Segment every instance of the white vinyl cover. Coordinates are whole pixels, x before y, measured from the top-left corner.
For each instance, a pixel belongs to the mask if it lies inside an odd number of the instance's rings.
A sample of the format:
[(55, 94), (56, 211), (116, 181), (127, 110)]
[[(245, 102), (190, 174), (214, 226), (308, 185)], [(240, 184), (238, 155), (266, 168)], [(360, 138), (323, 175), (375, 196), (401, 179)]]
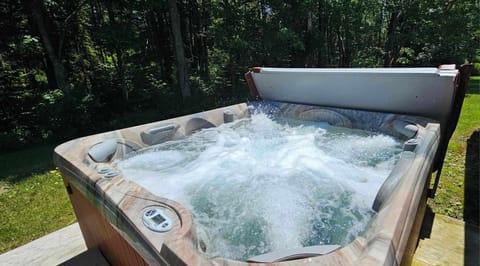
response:
[(456, 69), (448, 70), (433, 68), (337, 68), (333, 69), (323, 68), (262, 68), (251, 73), (260, 97), (264, 100), (268, 100), (356, 109), (415, 115), (422, 116), (437, 120), (443, 125), (447, 122), (452, 105), (454, 94), (454, 79), (458, 72)]

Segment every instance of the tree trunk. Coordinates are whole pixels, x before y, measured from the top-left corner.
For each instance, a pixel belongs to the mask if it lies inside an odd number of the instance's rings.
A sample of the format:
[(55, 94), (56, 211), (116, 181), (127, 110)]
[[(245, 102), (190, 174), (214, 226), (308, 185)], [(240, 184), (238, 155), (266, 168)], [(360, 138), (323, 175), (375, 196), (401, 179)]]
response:
[(209, 17), (210, 19), (210, 1), (203, 1), (201, 5), (201, 22), (202, 25), (201, 30), (201, 41), (202, 45), (200, 61), (201, 63), (201, 70), (200, 72), (203, 77), (204, 78), (208, 80), (210, 78), (209, 75), (209, 69), (208, 50), (207, 33), (209, 32), (208, 28), (210, 24)]
[(293, 48), (291, 52), (291, 60), (290, 65), (293, 67), (306, 67), (306, 59), (307, 55), (306, 50), (306, 31), (308, 22), (308, 18), (302, 16), (302, 13), (300, 9), (300, 5), (299, 0), (291, 3), (291, 15), (297, 19), (292, 20), (291, 25), (290, 25), (294, 32), (298, 34), (300, 41), (305, 45), (303, 50), (297, 48)]
[(395, 51), (396, 41), (396, 34), (395, 32), (399, 23), (400, 19), (402, 15), (402, 11), (393, 11), (388, 25), (387, 32), (387, 38), (385, 46), (384, 65), (385, 66), (392, 66), (394, 62), (396, 59), (394, 55), (398, 53)]
[(184, 99), (191, 96), (191, 92), (189, 84), (188, 75), (188, 63), (185, 57), (184, 45), (182, 37), (181, 27), (181, 23), (178, 11), (176, 0), (168, 0), (169, 9), (171, 20), (171, 26), (174, 39), (175, 54), (177, 67), (177, 72), (178, 80), (182, 96)]
[(326, 10), (325, 0), (319, 0), (318, 3), (318, 30), (319, 34), (318, 55), (318, 60), (317, 62), (318, 66), (323, 67), (326, 65), (326, 39), (327, 41), (326, 34)]
[[(115, 45), (115, 52), (117, 60), (116, 61), (116, 65), (117, 75), (119, 82), (122, 97), (123, 103), (126, 107), (128, 105), (129, 97), (129, 93), (125, 77), (125, 68), (123, 58), (123, 52), (122, 48), (118, 45)], [(115, 17), (116, 13), (115, 15), (113, 8), (112, 3), (107, 4), (108, 17), (109, 15), (109, 21), (110, 25), (114, 25), (116, 24)], [(118, 17), (122, 17), (121, 11)]]
[(53, 44), (52, 39), (50, 35), (45, 22), (46, 18), (45, 9), (43, 0), (34, 0), (32, 1), (26, 1), (26, 3), (29, 8), (31, 12), (31, 16), (33, 24), (36, 25), (44, 47), (51, 65), (51, 70), (55, 79), (52, 83), (56, 85), (64, 94), (65, 99), (70, 99), (70, 89), (67, 83), (65, 76), (65, 69), (61, 61), (57, 56), (57, 52)]

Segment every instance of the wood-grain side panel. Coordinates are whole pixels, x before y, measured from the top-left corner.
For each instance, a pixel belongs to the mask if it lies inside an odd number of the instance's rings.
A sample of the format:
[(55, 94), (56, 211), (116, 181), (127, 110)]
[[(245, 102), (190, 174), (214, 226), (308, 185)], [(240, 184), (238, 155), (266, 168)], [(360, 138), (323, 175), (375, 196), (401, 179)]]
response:
[(66, 186), (70, 186), (72, 192), (69, 196), (76, 216), (86, 243), (88, 248), (98, 248), (112, 265), (148, 265), (145, 261), (121, 236), (89, 201), (72, 185), (64, 178), (64, 182)]

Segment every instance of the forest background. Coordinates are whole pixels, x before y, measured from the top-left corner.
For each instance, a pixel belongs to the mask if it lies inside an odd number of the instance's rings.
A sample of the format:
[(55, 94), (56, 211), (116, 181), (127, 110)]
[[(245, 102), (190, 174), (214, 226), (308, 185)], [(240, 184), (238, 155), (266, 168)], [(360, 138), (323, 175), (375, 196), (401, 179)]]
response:
[(213, 0), (79, 0), (7, 0), (0, 3), (0, 151), (5, 152), (34, 144), (59, 142), (76, 137), (158, 120), (247, 100), (248, 94), (243, 75), (251, 66), (302, 67), (364, 67), (435, 66), (442, 64), (475, 62), (477, 74), (480, 68), (480, 0), (320, 0), (290, 1), (268, 0), (261, 1)]

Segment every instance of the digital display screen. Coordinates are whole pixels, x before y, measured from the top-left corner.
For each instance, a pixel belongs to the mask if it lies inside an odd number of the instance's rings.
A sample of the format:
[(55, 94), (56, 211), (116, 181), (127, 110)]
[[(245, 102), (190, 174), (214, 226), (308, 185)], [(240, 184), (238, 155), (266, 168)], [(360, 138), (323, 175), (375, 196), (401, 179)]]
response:
[(161, 215), (155, 215), (152, 219), (156, 224), (160, 224), (164, 222), (166, 219)]

